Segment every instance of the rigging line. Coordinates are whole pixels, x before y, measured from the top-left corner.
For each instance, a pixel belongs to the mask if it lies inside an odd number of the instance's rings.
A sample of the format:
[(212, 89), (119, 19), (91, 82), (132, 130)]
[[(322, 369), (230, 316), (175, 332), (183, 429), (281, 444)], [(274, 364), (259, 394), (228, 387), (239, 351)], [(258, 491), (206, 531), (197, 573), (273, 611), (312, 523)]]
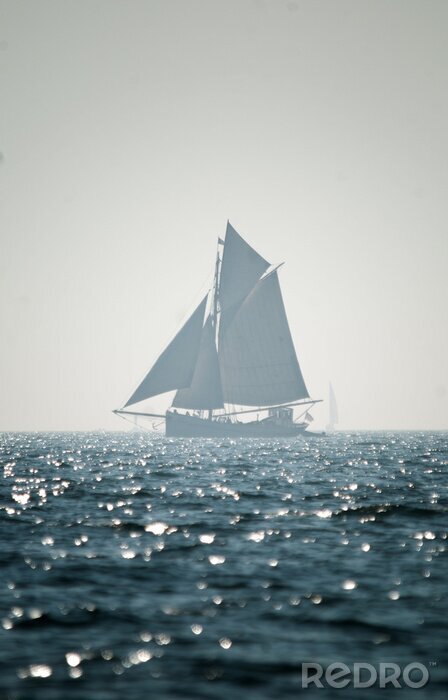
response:
[(312, 405), (324, 401), (320, 399), (316, 400), (310, 400), (298, 402), (294, 402), (286, 404), (280, 404), (272, 406), (267, 406), (263, 408), (257, 407), (252, 409), (228, 413), (224, 414), (228, 416), (242, 414), (251, 413), (262, 410), (266, 410), (280, 408), (285, 408), (293, 406)]
[(294, 422), (298, 422), (302, 417), (303, 416), (307, 413), (309, 409), (307, 407), (303, 412), (298, 415), (300, 416), (296, 416), (298, 417), (294, 419)]
[[(132, 419), (120, 414), (116, 412), (113, 413), (116, 413), (121, 418), (127, 422), (131, 423), (134, 427), (136, 424)], [(145, 425), (141, 426), (140, 425), (137, 427), (141, 428), (146, 431), (151, 432), (150, 428), (146, 428), (148, 427), (144, 426)]]
[(137, 416), (156, 417), (165, 419), (165, 415), (156, 413), (142, 412), (129, 411), (122, 409), (118, 409), (111, 412), (121, 416), (122, 414)]

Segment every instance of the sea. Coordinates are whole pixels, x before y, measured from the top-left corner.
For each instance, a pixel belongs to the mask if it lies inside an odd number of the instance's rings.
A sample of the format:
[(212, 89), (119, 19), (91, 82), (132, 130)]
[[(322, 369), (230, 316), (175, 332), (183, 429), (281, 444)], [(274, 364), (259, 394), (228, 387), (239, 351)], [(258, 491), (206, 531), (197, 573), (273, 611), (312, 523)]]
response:
[[(265, 700), (398, 697), (436, 700), (448, 697), (448, 432), (338, 433), (327, 437), (265, 440), (170, 439), (146, 432), (65, 432), (61, 433), (4, 433), (0, 435), (1, 494), (0, 510), (0, 698), (8, 700)], [(335, 686), (334, 670), (342, 672), (344, 686)], [(379, 685), (395, 669), (395, 684)]]

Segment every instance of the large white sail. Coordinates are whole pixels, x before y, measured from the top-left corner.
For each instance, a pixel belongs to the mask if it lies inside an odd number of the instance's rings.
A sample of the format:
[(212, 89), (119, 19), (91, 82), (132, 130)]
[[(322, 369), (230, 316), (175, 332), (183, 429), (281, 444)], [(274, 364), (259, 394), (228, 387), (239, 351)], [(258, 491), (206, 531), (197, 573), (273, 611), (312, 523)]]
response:
[(266, 406), (291, 402), (309, 397), (296, 355), (283, 303), (277, 272), (273, 272), (260, 279), (244, 300), (238, 307), (228, 325), (221, 332), (218, 354), (224, 402), (252, 406)]
[(209, 317), (204, 325), (196, 364), (190, 386), (179, 390), (176, 394), (172, 405), (177, 408), (194, 409), (214, 409), (223, 407), (223, 401), (218, 360), (215, 339), (215, 332), (211, 317)]
[(127, 402), (125, 406), (131, 405), (156, 395), (177, 389), (190, 386), (195, 368), (201, 339), (207, 296), (206, 296), (199, 305), (157, 360), (146, 376)]
[(265, 271), (269, 268), (270, 264), (249, 245), (243, 239), (228, 222), (227, 226), (219, 284), (219, 304), (221, 312), (221, 331), (224, 331), (229, 324), (240, 304), (253, 288)]

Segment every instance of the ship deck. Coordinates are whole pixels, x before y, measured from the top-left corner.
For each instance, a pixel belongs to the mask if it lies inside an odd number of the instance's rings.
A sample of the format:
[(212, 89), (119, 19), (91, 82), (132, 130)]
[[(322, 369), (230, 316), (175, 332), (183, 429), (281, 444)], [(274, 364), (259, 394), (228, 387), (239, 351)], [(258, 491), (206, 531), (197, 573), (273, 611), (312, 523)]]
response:
[(222, 417), (208, 419), (167, 410), (166, 417), (166, 436), (171, 437), (258, 437), (262, 438), (277, 437), (292, 437), (302, 435), (305, 431), (306, 426), (302, 424), (297, 424), (292, 421), (283, 422), (268, 418), (260, 420), (246, 422), (226, 420)]

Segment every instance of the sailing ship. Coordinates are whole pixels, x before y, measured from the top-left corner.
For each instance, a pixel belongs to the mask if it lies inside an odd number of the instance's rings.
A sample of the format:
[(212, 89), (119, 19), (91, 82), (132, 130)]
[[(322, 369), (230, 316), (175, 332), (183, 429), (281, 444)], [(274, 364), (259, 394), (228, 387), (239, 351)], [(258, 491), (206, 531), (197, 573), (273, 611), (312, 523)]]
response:
[[(330, 381), (329, 386), (329, 397), (328, 401), (329, 413), (329, 420), (325, 431), (313, 431), (307, 430), (307, 436), (313, 438), (326, 438), (335, 433), (335, 424), (337, 424), (339, 420), (338, 415), (338, 410), (335, 393), (332, 385)], [(308, 417), (308, 423), (310, 424), (312, 420), (312, 416), (305, 415), (305, 421)]]
[[(319, 401), (310, 398), (299, 364), (290, 331), (280, 288), (277, 265), (272, 265), (247, 243), (228, 221), (224, 240), (219, 239), (212, 287), (159, 357), (124, 406), (113, 412), (123, 417), (143, 417), (165, 419), (165, 435), (174, 437), (291, 437), (303, 434), (310, 422), (309, 407)], [(174, 390), (174, 399), (165, 414), (127, 410), (131, 406)]]
[(335, 426), (339, 421), (338, 408), (335, 393), (332, 385), (330, 381), (329, 388), (329, 422), (326, 427), (327, 432), (331, 433), (335, 431)]

